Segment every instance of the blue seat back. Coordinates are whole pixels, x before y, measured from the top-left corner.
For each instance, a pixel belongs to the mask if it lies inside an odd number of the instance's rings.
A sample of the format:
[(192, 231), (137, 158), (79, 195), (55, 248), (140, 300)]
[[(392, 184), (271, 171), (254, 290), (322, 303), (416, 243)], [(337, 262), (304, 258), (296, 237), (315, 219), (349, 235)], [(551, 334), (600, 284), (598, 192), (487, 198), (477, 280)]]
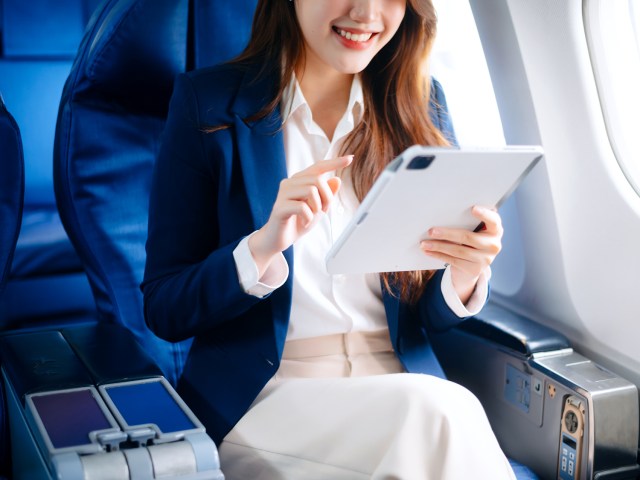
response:
[[(7, 110), (0, 94), (0, 240), (0, 297), (4, 289), (9, 272), (20, 229), (23, 207), (24, 185), (24, 169), (23, 152), (20, 131), (14, 119)], [(9, 445), (8, 422), (6, 411), (6, 400), (4, 394), (2, 379), (0, 377), (0, 478), (9, 475)], [(3, 331), (3, 318), (0, 318), (0, 331)]]
[(125, 325), (132, 331), (173, 383), (177, 380), (187, 355), (190, 342), (171, 344), (154, 336), (145, 325), (140, 284), (144, 270), (148, 212), (148, 198), (152, 169), (160, 142), (175, 75), (188, 69), (220, 62), (240, 52), (247, 41), (256, 0), (243, 0), (221, 3), (217, 0), (107, 0), (95, 13), (87, 29), (63, 92), (59, 111), (54, 150), (54, 181), (56, 197), (62, 221), (87, 270), (101, 320)]
[(142, 297), (139, 287), (143, 275), (147, 229), (149, 184), (171, 94), (174, 76), (186, 69), (188, 17), (188, 0), (107, 0), (95, 13), (86, 31), (62, 94), (56, 130), (54, 153), (54, 186), (61, 219), (87, 271), (101, 321), (121, 324), (127, 327), (159, 365), (170, 381), (176, 381), (188, 351), (188, 343), (171, 344), (156, 337), (147, 329), (143, 316)]
[(191, 44), (189, 69), (209, 66), (224, 62), (240, 54), (246, 45), (250, 36), (253, 14), (257, 4), (257, 0), (243, 0), (225, 1), (222, 5), (220, 0), (192, 0), (191, 12), (193, 29), (190, 33)]
[(10, 103), (11, 111), (20, 127), (24, 146), (25, 186), (23, 221), (5, 294), (0, 301), (0, 314), (4, 319), (3, 328), (36, 328), (59, 321), (71, 323), (95, 317), (95, 305), (80, 261), (68, 239), (57, 213), (54, 196), (52, 172), (54, 131), (61, 92), (90, 14), (97, 0), (0, 0), (0, 89)]
[(27, 171), (25, 201), (26, 205), (55, 205), (52, 175), (52, 163), (53, 143), (56, 115), (61, 91), (82, 36), (88, 16), (86, 0), (62, 0), (55, 2), (48, 0), (0, 0), (1, 15), (0, 20), (1, 49), (0, 62), (0, 88), (7, 99), (11, 99), (12, 112), (22, 129)]

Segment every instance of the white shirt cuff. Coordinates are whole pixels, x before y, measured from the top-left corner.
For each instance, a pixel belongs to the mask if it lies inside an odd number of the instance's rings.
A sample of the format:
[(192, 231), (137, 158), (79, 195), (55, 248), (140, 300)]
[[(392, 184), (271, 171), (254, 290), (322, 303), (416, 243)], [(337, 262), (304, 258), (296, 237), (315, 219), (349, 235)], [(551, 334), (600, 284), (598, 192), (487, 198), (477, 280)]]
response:
[(481, 272), (475, 289), (465, 306), (461, 301), (452, 283), (450, 266), (447, 266), (443, 275), (441, 283), (441, 288), (445, 301), (451, 310), (460, 318), (476, 315), (481, 311), (486, 302), (488, 294), (488, 286), (491, 275), (491, 268), (488, 266)]
[(260, 298), (264, 297), (283, 285), (288, 277), (289, 273), (289, 268), (282, 252), (274, 259), (261, 278), (258, 278), (259, 271), (248, 245), (250, 235), (243, 239), (234, 250), (233, 254), (240, 283), (246, 293)]

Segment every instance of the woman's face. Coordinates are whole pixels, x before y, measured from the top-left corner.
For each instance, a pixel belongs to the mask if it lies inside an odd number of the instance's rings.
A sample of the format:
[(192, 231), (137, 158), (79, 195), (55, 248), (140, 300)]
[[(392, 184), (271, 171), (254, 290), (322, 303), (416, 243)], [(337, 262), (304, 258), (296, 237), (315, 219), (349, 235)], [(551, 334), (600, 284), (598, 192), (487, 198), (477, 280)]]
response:
[(330, 68), (341, 73), (349, 74), (358, 73), (365, 69), (372, 59), (389, 41), (397, 31), (404, 17), (406, 8), (406, 0), (294, 0), (297, 16), (305, 43), (307, 68), (313, 67)]

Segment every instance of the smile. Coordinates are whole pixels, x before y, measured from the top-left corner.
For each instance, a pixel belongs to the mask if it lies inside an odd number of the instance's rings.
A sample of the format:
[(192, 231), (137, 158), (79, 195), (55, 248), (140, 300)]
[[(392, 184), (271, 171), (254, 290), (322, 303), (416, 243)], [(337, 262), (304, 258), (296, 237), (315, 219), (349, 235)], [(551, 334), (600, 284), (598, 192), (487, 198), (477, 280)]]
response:
[(366, 42), (371, 39), (374, 34), (373, 32), (363, 33), (357, 34), (359, 33), (354, 33), (343, 30), (337, 27), (333, 27), (333, 30), (341, 36), (345, 38), (354, 42), (358, 42), (362, 43)]

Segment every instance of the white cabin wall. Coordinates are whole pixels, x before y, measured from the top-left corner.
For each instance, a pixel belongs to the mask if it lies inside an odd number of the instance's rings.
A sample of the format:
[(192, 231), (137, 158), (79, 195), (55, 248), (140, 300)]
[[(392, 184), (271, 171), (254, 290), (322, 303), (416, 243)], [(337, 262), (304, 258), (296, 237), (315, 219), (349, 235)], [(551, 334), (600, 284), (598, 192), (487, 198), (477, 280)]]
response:
[[(546, 153), (545, 162), (537, 167), (515, 195), (517, 222), (505, 217), (505, 224), (521, 228), (512, 241), (521, 240), (525, 267), (524, 277), (518, 289), (500, 288), (501, 280), (494, 282), (494, 298), (525, 314), (566, 334), (578, 351), (640, 385), (640, 318), (637, 293), (640, 276), (640, 199), (627, 180), (614, 157), (604, 123), (585, 35), (582, 2), (578, 0), (470, 0), (491, 73), (508, 144), (541, 143)], [(497, 266), (494, 273), (499, 279), (508, 274), (508, 266)]]

